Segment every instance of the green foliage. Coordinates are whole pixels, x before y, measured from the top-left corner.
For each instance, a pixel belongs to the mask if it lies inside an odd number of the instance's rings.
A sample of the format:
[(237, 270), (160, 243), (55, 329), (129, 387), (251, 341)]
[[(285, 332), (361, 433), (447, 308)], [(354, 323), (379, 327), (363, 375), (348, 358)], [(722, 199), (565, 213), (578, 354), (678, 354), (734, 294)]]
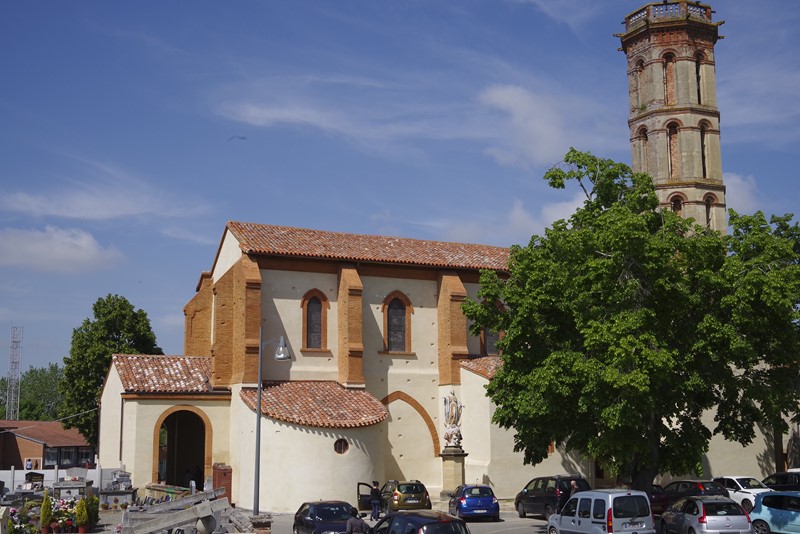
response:
[[(506, 333), (498, 342), (504, 363), (486, 390), (497, 407), (493, 420), (502, 427), (515, 429), (515, 447), (530, 464), (543, 460), (552, 441), (593, 458), (611, 472), (632, 476), (635, 487), (646, 488), (658, 472), (689, 473), (699, 463), (713, 433), (746, 444), (754, 438), (753, 425), (798, 412), (798, 391), (792, 386), (800, 378), (798, 317), (800, 233), (787, 216), (767, 224), (762, 214), (744, 218), (731, 213), (732, 236), (723, 236), (659, 208), (650, 176), (632, 173), (628, 166), (572, 150), (565, 156), (565, 166), (551, 169), (544, 176), (552, 187), (563, 188), (575, 180), (587, 196), (584, 205), (567, 221), (557, 221), (540, 236), (533, 236), (527, 247), (512, 246), (508, 275), (482, 272), (479, 297), (463, 306), (477, 333), (481, 326)], [(714, 413), (716, 426), (709, 430), (700, 418), (707, 411)]]
[(89, 516), (87, 510), (87, 504), (84, 499), (80, 499), (76, 504), (75, 513), (75, 521), (76, 525), (81, 526), (85, 526), (89, 524)]
[(99, 498), (93, 495), (91, 496), (85, 497), (87, 514), (88, 516), (88, 525), (96, 525), (99, 521)]
[(43, 497), (42, 505), (40, 511), (40, 521), (41, 525), (45, 526), (49, 526), (52, 520), (52, 514), (53, 512), (52, 505), (48, 490), (45, 489)]
[(64, 426), (77, 428), (90, 444), (97, 445), (98, 419), (97, 406), (101, 389), (110, 366), (112, 354), (164, 354), (158, 346), (147, 315), (143, 310), (136, 310), (123, 296), (109, 295), (97, 300), (93, 306), (94, 320), (86, 319), (73, 333), (69, 356), (64, 359), (64, 370), (58, 388), (62, 397), (61, 416), (65, 417)]
[[(19, 420), (54, 420), (58, 418), (60, 399), (58, 391), (58, 384), (63, 370), (54, 362), (45, 367), (39, 368), (32, 366), (20, 376), (19, 391)], [(0, 414), (6, 414), (6, 398), (4, 394), (0, 399)], [(7, 377), (1, 377), (0, 382), (0, 392), (7, 392)]]

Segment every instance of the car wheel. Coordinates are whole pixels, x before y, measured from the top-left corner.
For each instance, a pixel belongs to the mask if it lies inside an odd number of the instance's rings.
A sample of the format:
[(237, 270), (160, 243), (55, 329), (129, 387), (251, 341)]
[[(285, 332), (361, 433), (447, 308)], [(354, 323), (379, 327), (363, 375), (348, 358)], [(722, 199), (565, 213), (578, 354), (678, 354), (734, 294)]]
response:
[(299, 532), (297, 526), (293, 526), (293, 534), (299, 534)]
[(492, 517), (492, 521), (494, 522), (498, 522), (500, 521), (500, 517), (499, 514), (497, 515)]
[(552, 526), (550, 526), (548, 530), (548, 534), (558, 534), (556, 527)]
[(545, 519), (548, 519), (554, 512), (554, 511), (550, 505), (547, 505), (546, 504), (544, 513)]
[(770, 534), (770, 529), (767, 523), (761, 520), (757, 520), (752, 523), (753, 532), (756, 534)]
[(746, 498), (742, 500), (741, 505), (744, 510), (749, 514), (752, 510), (753, 506), (753, 504), (750, 500)]
[(517, 504), (517, 508), (518, 516), (521, 518), (525, 518), (526, 516), (526, 514), (522, 503)]

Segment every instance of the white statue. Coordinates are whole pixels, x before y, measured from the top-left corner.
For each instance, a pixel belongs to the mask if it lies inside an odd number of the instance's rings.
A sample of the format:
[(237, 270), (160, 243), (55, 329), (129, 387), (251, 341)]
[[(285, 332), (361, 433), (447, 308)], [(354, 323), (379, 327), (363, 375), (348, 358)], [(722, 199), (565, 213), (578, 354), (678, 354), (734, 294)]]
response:
[(458, 400), (453, 389), (448, 394), (443, 397), (444, 411), (444, 422), (445, 430), (444, 435), (445, 445), (458, 447), (461, 443), (462, 438), (460, 430), (460, 423), (463, 406)]

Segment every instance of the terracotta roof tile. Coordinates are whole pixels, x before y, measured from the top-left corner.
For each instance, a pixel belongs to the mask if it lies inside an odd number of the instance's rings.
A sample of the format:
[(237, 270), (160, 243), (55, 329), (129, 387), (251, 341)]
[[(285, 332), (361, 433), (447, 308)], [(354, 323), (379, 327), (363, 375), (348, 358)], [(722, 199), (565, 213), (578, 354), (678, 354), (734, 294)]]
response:
[(119, 374), (125, 393), (193, 393), (206, 392), (210, 391), (211, 357), (160, 355), (131, 355), (113, 354), (112, 361)]
[(342, 233), (231, 221), (226, 226), (239, 241), (242, 250), (246, 253), (323, 258), (342, 260), (456, 268), (506, 270), (508, 265), (509, 249), (494, 246), (422, 240), (408, 238)]
[(461, 367), (490, 380), (494, 377), (497, 370), (502, 364), (502, 359), (498, 356), (482, 356), (461, 361)]
[(88, 446), (87, 442), (76, 428), (65, 429), (60, 421), (38, 421), (16, 420), (4, 420), (0, 422), (0, 428), (7, 429), (11, 433), (17, 436), (52, 447)]
[[(333, 381), (293, 381), (289, 382), (269, 382), (262, 388), (261, 412), (271, 418), (282, 421), (312, 427), (343, 428), (362, 427), (376, 424), (384, 420), (388, 413), (383, 404), (365, 390), (350, 390)], [(240, 395), (246, 405), (255, 410), (257, 399), (257, 388), (242, 388)]]

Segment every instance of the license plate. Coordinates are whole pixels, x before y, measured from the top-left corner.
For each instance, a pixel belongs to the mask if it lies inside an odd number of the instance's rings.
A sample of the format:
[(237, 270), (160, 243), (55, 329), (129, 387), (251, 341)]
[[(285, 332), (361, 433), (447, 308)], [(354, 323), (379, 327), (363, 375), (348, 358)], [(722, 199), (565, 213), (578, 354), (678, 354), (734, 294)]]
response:
[(474, 513), (485, 513), (488, 511), (481, 509), (479, 510), (474, 510)]
[(622, 526), (625, 528), (641, 528), (644, 526), (643, 523), (635, 522), (631, 522), (633, 523), (627, 523)]
[(409, 498), (410, 499), (406, 499), (406, 502), (410, 504), (414, 504), (419, 503), (419, 499)]

